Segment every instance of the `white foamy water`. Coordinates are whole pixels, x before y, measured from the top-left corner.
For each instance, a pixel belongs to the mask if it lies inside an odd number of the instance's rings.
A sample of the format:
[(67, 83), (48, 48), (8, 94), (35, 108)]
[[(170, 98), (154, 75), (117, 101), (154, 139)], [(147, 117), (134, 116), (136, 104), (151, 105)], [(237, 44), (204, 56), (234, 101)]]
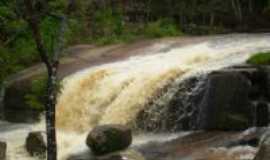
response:
[[(177, 79), (183, 79), (192, 75), (203, 73), (244, 62), (250, 55), (260, 51), (265, 51), (270, 50), (270, 35), (266, 34), (260, 35), (229, 35), (212, 38), (201, 43), (180, 47), (175, 46), (172, 48), (164, 50), (159, 49), (167, 46), (166, 42), (153, 45), (151, 50), (148, 48), (147, 52), (151, 53), (144, 56), (136, 56), (123, 61), (103, 65), (83, 70), (64, 79), (62, 93), (58, 98), (57, 111), (58, 143), (59, 159), (64, 160), (71, 153), (79, 152), (87, 148), (84, 144), (85, 136), (89, 130), (95, 126), (101, 124), (109, 124), (113, 123), (122, 124), (133, 126), (138, 113), (146, 108), (149, 101), (160, 95), (165, 87)], [(8, 155), (8, 160), (15, 160), (17, 155), (21, 160), (30, 159), (24, 151), (23, 146), (25, 135), (31, 130), (41, 129), (39, 124), (31, 128), (29, 125), (24, 125), (20, 128), (4, 132), (0, 131), (0, 140), (3, 136), (3, 139), (9, 142)], [(134, 143), (142, 144), (148, 138), (137, 138)]]
[(222, 38), (215, 38), (210, 41), (178, 48), (172, 48), (166, 51), (153, 53), (152, 55), (133, 57), (127, 60), (120, 62), (108, 64), (84, 70), (68, 77), (64, 80), (62, 93), (58, 99), (57, 110), (57, 123), (58, 127), (67, 130), (84, 132), (99, 124), (118, 123), (131, 125), (139, 112), (147, 107), (147, 103), (152, 99), (161, 94), (163, 88), (180, 77), (184, 77), (203, 72), (207, 72), (236, 64), (242, 63), (252, 54), (256, 52), (270, 49), (269, 36), (264, 36), (237, 35), (235, 36), (226, 36)]

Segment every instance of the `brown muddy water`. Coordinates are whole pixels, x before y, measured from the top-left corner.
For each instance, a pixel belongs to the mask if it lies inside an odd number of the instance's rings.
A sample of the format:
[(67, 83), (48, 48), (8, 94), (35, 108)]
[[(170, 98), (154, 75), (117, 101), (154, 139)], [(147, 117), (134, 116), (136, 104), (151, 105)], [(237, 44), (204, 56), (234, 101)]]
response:
[[(231, 35), (224, 35), (207, 38), (199, 42), (182, 45), (174, 45), (173, 40), (169, 41), (159, 41), (139, 50), (147, 54), (132, 56), (118, 61), (102, 64), (81, 70), (67, 77), (63, 81), (63, 88), (58, 98), (57, 109), (57, 120), (59, 160), (65, 160), (72, 156), (74, 160), (95, 159), (87, 148), (84, 141), (87, 133), (96, 125), (107, 124), (120, 124), (127, 125), (135, 131), (133, 144), (130, 149), (122, 153), (122, 159), (116, 156), (108, 159), (139, 160), (247, 160), (252, 159), (257, 149), (251, 146), (232, 146), (228, 147), (228, 143), (246, 133), (218, 132), (195, 132), (161, 133), (157, 134), (146, 132), (136, 131), (136, 118), (138, 113), (148, 107), (148, 102), (154, 99), (162, 90), (168, 84), (178, 84), (185, 79), (193, 75), (206, 73), (226, 67), (242, 63), (251, 55), (257, 52), (270, 50), (270, 34), (233, 34)], [(5, 122), (0, 122), (0, 138), (8, 143), (7, 160), (36, 160), (37, 158), (30, 157), (24, 149), (24, 141), (26, 136), (29, 131), (44, 130), (44, 121), (34, 124), (17, 124)], [(175, 91), (172, 87), (167, 97)]]

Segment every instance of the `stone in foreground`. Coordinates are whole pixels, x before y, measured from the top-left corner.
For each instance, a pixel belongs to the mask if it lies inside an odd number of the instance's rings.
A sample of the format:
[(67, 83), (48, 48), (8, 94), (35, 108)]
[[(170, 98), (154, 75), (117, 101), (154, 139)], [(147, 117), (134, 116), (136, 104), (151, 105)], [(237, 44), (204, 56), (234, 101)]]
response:
[(46, 153), (47, 146), (45, 140), (44, 136), (43, 134), (45, 133), (37, 131), (39, 132), (33, 132), (29, 133), (27, 138), (26, 139), (26, 143), (25, 145), (26, 149), (31, 156), (44, 156)]
[(266, 133), (263, 137), (261, 141), (259, 150), (254, 160), (270, 160), (270, 132)]
[(1, 142), (0, 140), (0, 160), (5, 160), (6, 159), (6, 155), (7, 145), (5, 142)]
[(88, 147), (92, 150), (93, 154), (97, 155), (98, 156), (105, 155), (114, 152), (123, 150), (129, 147), (129, 146), (132, 142), (132, 134), (130, 129), (124, 126), (118, 125), (101, 125), (103, 126), (98, 126), (91, 131), (88, 136), (86, 140), (86, 143)]

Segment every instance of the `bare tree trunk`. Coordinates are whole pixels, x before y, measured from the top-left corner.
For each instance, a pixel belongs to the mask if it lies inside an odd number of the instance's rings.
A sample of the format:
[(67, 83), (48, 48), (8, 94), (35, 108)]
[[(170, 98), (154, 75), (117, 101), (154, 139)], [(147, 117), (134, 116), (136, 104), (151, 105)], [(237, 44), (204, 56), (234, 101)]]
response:
[(56, 135), (55, 116), (56, 96), (57, 92), (56, 87), (57, 89), (57, 74), (58, 62), (56, 62), (51, 68), (47, 68), (48, 70), (48, 75), (47, 90), (48, 96), (47, 94), (46, 111), (46, 121), (47, 141), (48, 146), (47, 150), (47, 159), (50, 160), (57, 160), (57, 142)]
[(238, 12), (235, 2), (235, 0), (231, 0), (232, 4), (232, 7), (234, 11), (236, 18), (238, 18)]
[(238, 12), (238, 16), (241, 23), (243, 20), (243, 15), (242, 11), (241, 2), (238, 0), (236, 0), (237, 4)]
[(236, 18), (237, 18), (241, 23), (243, 19), (242, 12), (241, 4), (239, 0), (232, 0), (231, 3), (232, 1), (232, 6), (235, 13)]
[(149, 23), (150, 19), (151, 6), (152, 0), (148, 0), (146, 3), (145, 1), (147, 9), (146, 10), (147, 14), (146, 12), (146, 23), (145, 21), (146, 24)]
[(249, 12), (252, 13), (253, 11), (253, 1), (251, 0), (249, 0)]
[(4, 83), (3, 81), (1, 85), (0, 83), (0, 120), (5, 118), (4, 106), (3, 102), (4, 104), (3, 100), (4, 102), (5, 91), (6, 85), (5, 80)]
[(210, 16), (210, 26), (213, 27), (215, 23), (215, 13), (212, 12)]

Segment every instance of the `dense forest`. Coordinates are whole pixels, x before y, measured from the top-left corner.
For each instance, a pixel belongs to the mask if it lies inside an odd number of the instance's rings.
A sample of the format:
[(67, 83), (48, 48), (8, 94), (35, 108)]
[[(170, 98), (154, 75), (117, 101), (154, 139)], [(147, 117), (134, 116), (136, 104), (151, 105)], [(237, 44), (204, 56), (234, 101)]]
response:
[[(74, 0), (67, 6), (67, 1), (63, 0), (49, 0), (50, 7), (43, 6), (41, 1), (36, 1), (37, 8), (41, 14), (45, 13), (47, 8), (51, 8), (56, 12), (64, 12), (64, 8), (68, 7), (73, 13), (69, 16), (68, 27), (68, 31), (65, 36), (66, 40), (66, 45), (72, 45), (82, 43), (87, 43), (106, 44), (111, 43), (124, 42), (140, 38), (151, 38), (167, 36), (177, 36), (185, 34), (190, 35), (196, 35), (235, 32), (256, 32), (269, 30), (270, 22), (270, 0), (264, 0), (187, 0), (112, 0)], [(24, 8), (20, 0), (10, 0), (6, 1), (0, 1), (0, 81), (2, 82), (7, 76), (35, 63), (39, 60), (31, 34), (31, 31), (25, 21)], [(42, 16), (41, 26), (47, 48), (53, 48), (56, 29), (59, 25), (58, 21), (48, 16), (39, 15)]]

